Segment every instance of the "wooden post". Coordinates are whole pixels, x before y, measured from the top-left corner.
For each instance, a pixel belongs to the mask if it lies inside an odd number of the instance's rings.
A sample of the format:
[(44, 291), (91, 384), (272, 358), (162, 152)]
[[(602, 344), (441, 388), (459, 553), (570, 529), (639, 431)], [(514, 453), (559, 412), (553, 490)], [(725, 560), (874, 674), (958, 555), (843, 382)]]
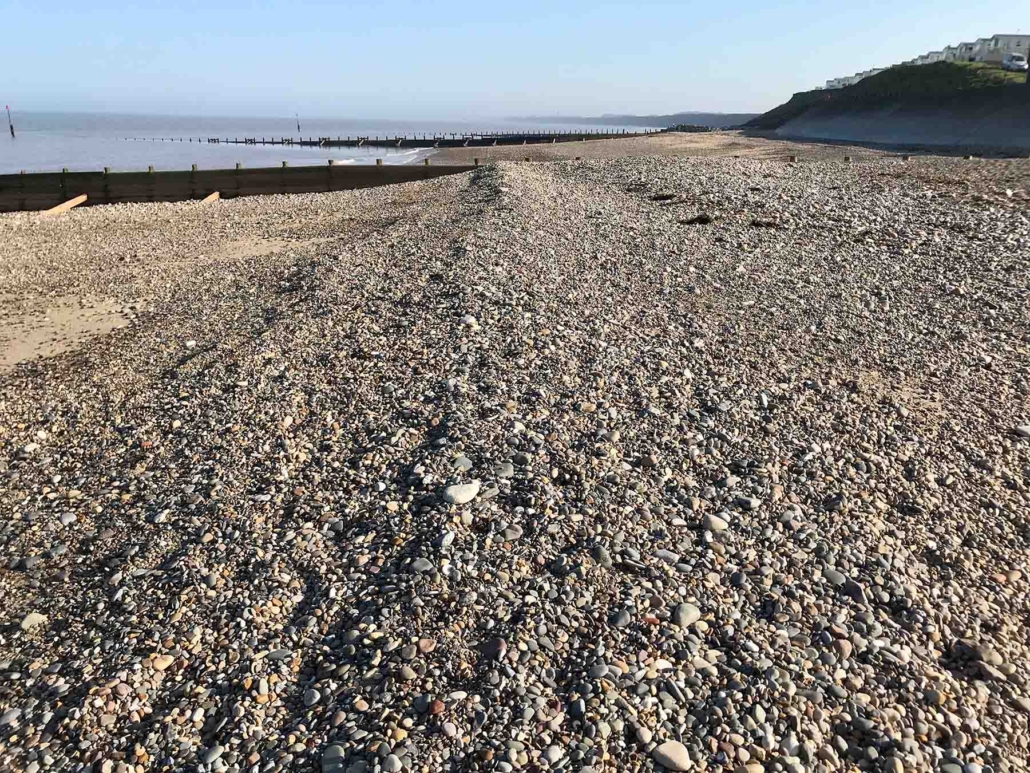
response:
[(83, 203), (87, 200), (87, 194), (82, 194), (59, 205), (45, 211), (46, 215), (51, 216), (63, 213)]

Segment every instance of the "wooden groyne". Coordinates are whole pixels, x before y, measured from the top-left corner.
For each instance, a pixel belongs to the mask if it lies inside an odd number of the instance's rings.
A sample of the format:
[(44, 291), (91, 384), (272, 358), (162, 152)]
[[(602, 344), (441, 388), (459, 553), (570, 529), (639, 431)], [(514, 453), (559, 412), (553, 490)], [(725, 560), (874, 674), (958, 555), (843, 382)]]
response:
[(185, 143), (284, 146), (329, 148), (389, 148), (420, 149), (505, 146), (547, 144), (621, 138), (641, 137), (662, 131), (657, 129), (638, 132), (599, 129), (594, 131), (556, 132), (451, 133), (444, 135), (423, 135), (332, 137), (310, 137), (306, 138), (270, 137), (142, 138), (123, 138), (128, 141), (172, 142)]
[(239, 165), (234, 169), (157, 172), (77, 172), (0, 175), (0, 212), (48, 210), (85, 195), (83, 206), (135, 202), (170, 202), (209, 198), (217, 191), (219, 198), (290, 193), (307, 193), (347, 190), (426, 180), (473, 170), (475, 165), (337, 165), (289, 167), (284, 163), (283, 167), (246, 169)]

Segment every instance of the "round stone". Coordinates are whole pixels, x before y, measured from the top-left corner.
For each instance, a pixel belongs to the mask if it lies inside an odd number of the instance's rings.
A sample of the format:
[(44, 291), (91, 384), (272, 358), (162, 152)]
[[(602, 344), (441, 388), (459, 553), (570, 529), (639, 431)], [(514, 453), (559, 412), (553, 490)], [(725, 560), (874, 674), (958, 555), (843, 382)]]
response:
[(446, 502), (459, 505), (471, 502), (478, 495), (481, 485), (479, 481), (475, 481), (465, 484), (458, 484), (450, 486), (444, 489), (443, 498)]
[(678, 741), (666, 741), (655, 748), (652, 753), (653, 760), (670, 771), (687, 771), (691, 769), (693, 764), (686, 747)]
[(716, 533), (726, 531), (729, 527), (729, 522), (717, 515), (711, 514), (705, 514), (703, 521), (703, 525), (706, 530)]
[(675, 625), (681, 628), (686, 628), (692, 625), (701, 618), (701, 612), (695, 605), (685, 602), (678, 605), (674, 610), (672, 620)]

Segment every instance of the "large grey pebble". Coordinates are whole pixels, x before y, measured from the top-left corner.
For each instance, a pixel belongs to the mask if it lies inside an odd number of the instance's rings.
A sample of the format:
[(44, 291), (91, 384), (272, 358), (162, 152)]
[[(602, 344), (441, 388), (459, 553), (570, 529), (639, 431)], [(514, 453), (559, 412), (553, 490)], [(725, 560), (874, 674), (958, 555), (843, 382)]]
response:
[(448, 486), (443, 493), (443, 497), (446, 502), (453, 504), (464, 504), (473, 500), (478, 494), (480, 490), (480, 481), (474, 481), (470, 483)]
[(693, 764), (686, 747), (678, 741), (666, 741), (655, 748), (652, 753), (653, 760), (669, 770), (676, 771), (687, 771), (691, 769)]
[(686, 628), (692, 625), (701, 618), (701, 612), (695, 605), (685, 602), (678, 605), (674, 610), (672, 620), (674, 624), (681, 628)]

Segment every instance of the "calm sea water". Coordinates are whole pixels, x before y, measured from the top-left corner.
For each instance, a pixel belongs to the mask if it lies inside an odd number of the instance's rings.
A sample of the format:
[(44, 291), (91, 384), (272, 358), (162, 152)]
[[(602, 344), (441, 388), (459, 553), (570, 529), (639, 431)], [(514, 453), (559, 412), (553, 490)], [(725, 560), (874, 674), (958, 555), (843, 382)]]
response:
[[(293, 118), (215, 118), (72, 113), (11, 112), (17, 137), (12, 139), (6, 129), (0, 137), (0, 173), (55, 171), (98, 171), (107, 166), (114, 171), (144, 171), (151, 165), (157, 170), (188, 170), (193, 163), (200, 168), (231, 168), (238, 162), (247, 167), (279, 166), (283, 160), (293, 165), (322, 165), (330, 159), (343, 163), (372, 164), (377, 157), (392, 165), (417, 162), (432, 152), (424, 150), (388, 150), (380, 148), (319, 148), (249, 145), (207, 144), (207, 138), (296, 138), (421, 135), (505, 131), (598, 129), (555, 124), (494, 121), (468, 122), (389, 122), (360, 120), (300, 119), (300, 133)], [(612, 126), (603, 128), (619, 129), (632, 127)]]

